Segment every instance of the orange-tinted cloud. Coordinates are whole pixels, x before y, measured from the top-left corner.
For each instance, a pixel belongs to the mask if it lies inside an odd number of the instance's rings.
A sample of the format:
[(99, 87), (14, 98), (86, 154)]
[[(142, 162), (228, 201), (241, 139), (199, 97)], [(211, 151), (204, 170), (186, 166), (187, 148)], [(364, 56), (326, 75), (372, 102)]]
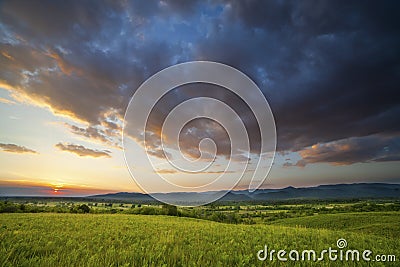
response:
[(2, 55), (3, 56), (8, 59), (14, 61), (15, 60), (14, 57), (13, 57), (5, 51), (1, 52)]
[(6, 104), (15, 104), (17, 103), (13, 101), (5, 98), (0, 97), (0, 102)]
[(57, 64), (60, 69), (64, 74), (69, 76), (73, 74), (71, 73), (75, 73), (79, 75), (82, 75), (82, 71), (68, 63), (60, 54), (53, 50), (50, 50), (46, 55), (55, 60)]
[(159, 174), (174, 174), (179, 172), (173, 169), (162, 169), (160, 170), (156, 170), (155, 172)]
[[(232, 173), (236, 173), (233, 171), (229, 171), (222, 170), (218, 171), (207, 171), (195, 173), (192, 174), (215, 174)], [(174, 174), (178, 173), (178, 171), (173, 169), (162, 169), (154, 171), (159, 174)]]
[(234, 171), (229, 171), (221, 170), (219, 171), (207, 171), (202, 173), (207, 174), (217, 174), (232, 173), (237, 173)]

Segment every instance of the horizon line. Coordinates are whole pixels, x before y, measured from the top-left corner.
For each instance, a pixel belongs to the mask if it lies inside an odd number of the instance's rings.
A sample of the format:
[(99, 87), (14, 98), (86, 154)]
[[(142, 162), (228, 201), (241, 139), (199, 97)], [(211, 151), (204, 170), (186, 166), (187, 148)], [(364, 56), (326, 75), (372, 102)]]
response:
[[(46, 198), (86, 198), (96, 196), (118, 194), (122, 193), (133, 194), (138, 194), (151, 196), (153, 194), (170, 194), (179, 193), (183, 194), (196, 193), (208, 193), (226, 191), (227, 193), (232, 192), (248, 191), (248, 189), (241, 189), (237, 188), (239, 189), (225, 190), (197, 191), (187, 191), (165, 192), (152, 192), (150, 193), (134, 191), (107, 191), (103, 193), (96, 193), (89, 195), (76, 195), (72, 194), (70, 195), (62, 194), (62, 191), (56, 192), (56, 194), (50, 194), (16, 195), (6, 195), (0, 194), (0, 198), (14, 198), (12, 197), (22, 198), (26, 197), (39, 198), (43, 197)], [(353, 183), (342, 183), (322, 184), (306, 186), (288, 186), (277, 188), (259, 188), (252, 193), (262, 190), (281, 190), (289, 188), (299, 189), (310, 188), (314, 188), (322, 186), (328, 186), (351, 185), (373, 184), (394, 185), (400, 185), (400, 182), (357, 182)], [(21, 189), (29, 189), (29, 187), (21, 187)], [(39, 186), (33, 186), (30, 188), (38, 188)], [(100, 191), (106, 191), (101, 189), (97, 189)], [(95, 188), (93, 191), (97, 191)], [(40, 186), (42, 188), (44, 186)]]

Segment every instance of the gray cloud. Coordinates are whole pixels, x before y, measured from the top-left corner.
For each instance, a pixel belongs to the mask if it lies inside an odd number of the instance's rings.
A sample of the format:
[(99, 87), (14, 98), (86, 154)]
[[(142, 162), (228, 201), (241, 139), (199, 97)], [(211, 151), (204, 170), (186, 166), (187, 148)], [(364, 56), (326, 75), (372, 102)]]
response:
[(110, 157), (111, 152), (107, 150), (98, 150), (87, 148), (81, 145), (71, 144), (59, 143), (55, 145), (55, 147), (62, 151), (66, 151), (72, 153), (82, 157), (87, 157), (85, 156), (97, 158), (100, 157)]
[(26, 147), (14, 144), (10, 144), (0, 143), (0, 147), (3, 151), (7, 152), (16, 153), (32, 153), (37, 154), (38, 152), (34, 150), (27, 148)]
[(109, 139), (107, 135), (100, 129), (90, 126), (86, 128), (84, 128), (78, 127), (74, 125), (66, 124), (70, 129), (73, 133), (89, 138), (98, 140), (105, 143), (109, 142)]
[(68, 127), (71, 132), (77, 135), (82, 136), (92, 141), (98, 141), (104, 144), (121, 149), (121, 135), (120, 137), (121, 129), (115, 123), (106, 121), (102, 123), (105, 127), (97, 125), (95, 126), (89, 126), (85, 128), (80, 127), (66, 123), (65, 122), (65, 126)]

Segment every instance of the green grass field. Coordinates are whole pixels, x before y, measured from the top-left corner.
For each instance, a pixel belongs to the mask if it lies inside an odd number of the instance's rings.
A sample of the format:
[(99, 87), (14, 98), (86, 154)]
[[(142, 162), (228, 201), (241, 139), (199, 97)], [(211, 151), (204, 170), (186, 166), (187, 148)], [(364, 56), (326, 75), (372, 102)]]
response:
[(378, 237), (385, 237), (389, 239), (395, 238), (400, 239), (400, 216), (398, 212), (370, 212), (366, 213), (356, 213), (334, 214), (329, 214), (307, 217), (291, 218), (275, 221), (270, 224), (277, 225), (297, 227), (301, 226), (306, 228), (329, 229), (335, 230), (336, 229), (340, 229), (357, 233), (374, 235)]
[[(399, 224), (400, 213), (396, 212), (378, 213), (343, 214), (328, 214), (278, 220), (270, 225), (243, 225), (227, 224), (195, 219), (165, 216), (126, 215), (122, 214), (0, 214), (0, 266), (7, 266), (268, 266), (281, 266), (289, 264), (278, 260), (261, 262), (256, 255), (258, 250), (263, 249), (265, 244), (272, 249), (298, 250), (311, 249), (318, 251), (329, 247), (336, 248), (336, 241), (340, 238), (345, 238), (348, 243), (347, 249), (372, 250), (374, 254), (395, 254), (397, 262), (383, 263), (371, 262), (371, 266), (397, 266), (400, 255)], [(289, 262), (291, 266), (355, 266), (354, 262), (334, 262), (326, 260), (319, 262)], [(364, 262), (359, 262), (360, 267), (367, 264)]]

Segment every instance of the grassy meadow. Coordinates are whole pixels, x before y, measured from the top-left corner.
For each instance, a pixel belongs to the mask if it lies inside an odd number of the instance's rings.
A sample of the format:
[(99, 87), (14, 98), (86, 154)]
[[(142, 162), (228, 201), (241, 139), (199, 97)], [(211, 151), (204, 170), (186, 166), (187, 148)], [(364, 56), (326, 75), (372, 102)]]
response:
[[(347, 249), (372, 250), (374, 254), (395, 254), (397, 262), (370, 262), (370, 266), (396, 266), (400, 252), (399, 224), (400, 212), (360, 212), (356, 213), (322, 214), (310, 216), (277, 219), (269, 223), (245, 224), (230, 224), (192, 218), (158, 215), (106, 214), (19, 213), (0, 213), (0, 266), (7, 266), (285, 266), (289, 263), (292, 266), (355, 266), (356, 262), (348, 261), (333, 262), (326, 259), (320, 262), (302, 261), (279, 262), (276, 258), (272, 261), (259, 261), (256, 256), (258, 251), (266, 245), (271, 249), (299, 250), (310, 249), (317, 251), (331, 247), (336, 249), (336, 241), (340, 238), (345, 238), (348, 244)], [(367, 266), (366, 262), (358, 262), (359, 266)]]

